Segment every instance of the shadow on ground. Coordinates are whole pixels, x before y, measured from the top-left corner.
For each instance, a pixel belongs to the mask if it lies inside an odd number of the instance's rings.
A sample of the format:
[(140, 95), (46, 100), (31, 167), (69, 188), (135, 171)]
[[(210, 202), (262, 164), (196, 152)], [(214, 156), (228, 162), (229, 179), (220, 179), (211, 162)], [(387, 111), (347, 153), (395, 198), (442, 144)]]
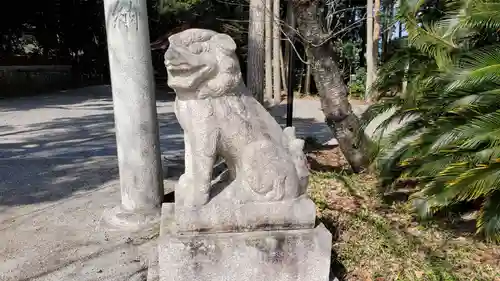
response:
[[(107, 113), (74, 118), (58, 118), (47, 122), (28, 125), (23, 132), (28, 135), (23, 139), (0, 144), (0, 205), (15, 205), (32, 204), (45, 201), (55, 201), (68, 196), (75, 192), (89, 190), (107, 182), (118, 178), (116, 154), (116, 141), (114, 131), (113, 113)], [(180, 128), (173, 113), (159, 114), (162, 150), (169, 154), (181, 154), (183, 150), (183, 138), (180, 132)], [(0, 137), (10, 134), (5, 132)]]
[[(456, 237), (469, 237), (476, 236), (480, 239), (483, 238), (479, 235), (476, 235), (476, 228), (477, 222), (475, 218), (465, 219), (462, 216), (472, 213), (479, 210), (483, 201), (479, 200), (475, 202), (469, 202), (453, 205), (440, 211), (434, 213), (434, 215), (424, 220), (417, 220), (418, 216), (415, 216), (415, 221), (423, 225), (434, 225), (451, 233)], [(413, 183), (409, 186), (400, 186), (400, 188), (387, 192), (385, 187), (378, 185), (378, 191), (382, 200), (386, 207), (379, 210), (389, 212), (389, 206), (395, 204), (399, 204), (407, 202), (410, 200), (410, 196), (420, 190), (416, 187), (416, 183)]]
[[(337, 252), (332, 248), (331, 253), (330, 270), (329, 281), (346, 281), (347, 273), (347, 268), (343, 264)], [(340, 232), (340, 228), (337, 223), (337, 222), (328, 217), (323, 217), (321, 218), (316, 218), (316, 225), (322, 223), (328, 230), (332, 235), (332, 244), (339, 242)]]
[[(111, 105), (108, 103), (104, 103), (112, 100), (111, 91), (109, 85), (104, 86), (99, 84), (98, 86), (94, 86), (82, 88), (43, 93), (35, 96), (31, 96), (15, 98), (7, 98), (0, 100), (0, 112), (4, 112), (26, 110), (55, 107), (55, 108), (60, 108), (69, 105), (75, 106), (74, 105), (83, 103), (88, 100), (93, 99), (102, 101), (101, 105)], [(94, 106), (100, 106), (98, 104)]]
[[(86, 109), (93, 107), (103, 110), (112, 110), (112, 103), (111, 85), (98, 85), (81, 88), (56, 91), (43, 93), (33, 96), (0, 99), (0, 112), (5, 112), (27, 110), (45, 108), (55, 108), (68, 109), (67, 106), (71, 106), (71, 109)], [(175, 94), (167, 88), (163, 88), (156, 89), (156, 100), (166, 102), (175, 100)], [(98, 101), (97, 103), (87, 104), (84, 103), (89, 100), (94, 100)]]
[[(61, 117), (47, 122), (25, 125), (22, 131), (7, 132), (0, 134), (0, 137), (5, 137), (22, 133), (28, 135), (21, 140), (23, 141), (16, 140), (12, 142), (7, 142), (0, 143), (0, 158), (17, 158), (26, 156), (73, 157), (112, 156), (116, 155), (116, 140), (114, 130), (114, 117), (112, 113), (105, 113), (86, 116), (75, 118), (69, 118)], [(163, 150), (169, 149), (182, 150), (181, 130), (175, 117), (174, 113), (169, 112), (158, 115), (160, 130), (160, 139)]]
[[(298, 137), (302, 138), (311, 137), (315, 138), (318, 142), (323, 143), (331, 140), (333, 136), (330, 130), (326, 124), (314, 118), (310, 118), (294, 117), (292, 120), (292, 124), (296, 129), (297, 138)], [(278, 123), (284, 127), (286, 124), (287, 113), (286, 115), (287, 105), (284, 103), (272, 107), (271, 113), (276, 119)], [(311, 109), (313, 111), (317, 109)], [(297, 114), (294, 114), (295, 117)]]

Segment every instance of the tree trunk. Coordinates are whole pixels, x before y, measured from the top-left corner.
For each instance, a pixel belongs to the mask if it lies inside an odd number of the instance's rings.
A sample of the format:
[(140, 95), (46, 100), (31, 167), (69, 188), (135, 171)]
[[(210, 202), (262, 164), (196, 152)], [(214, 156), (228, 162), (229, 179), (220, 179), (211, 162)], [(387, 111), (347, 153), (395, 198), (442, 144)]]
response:
[(408, 82), (407, 78), (408, 79), (409, 66), (409, 58), (408, 61), (406, 64), (404, 72), (404, 76), (402, 84), (402, 95), (405, 96), (406, 96), (406, 91)]
[(380, 59), (382, 62), (385, 61), (387, 54), (387, 46), (389, 42), (390, 33), (390, 29), (389, 27), (391, 15), (390, 12), (390, 5), (389, 1), (386, 0), (383, 6), (383, 14), (384, 16), (382, 22), (382, 30), (381, 34), (382, 44), (382, 49)]
[(378, 65), (379, 57), (379, 45), (381, 30), (380, 4), (380, 0), (374, 0), (374, 14), (373, 35), (373, 43), (374, 47), (373, 54), (373, 61), (374, 67), (373, 71), (374, 71), (372, 79), (375, 81), (377, 76)]
[[(312, 70), (311, 66), (311, 62), (308, 56), (308, 63), (306, 66), (306, 72), (305, 83), (304, 87), (305, 93), (306, 95), (310, 95), (311, 76), (311, 70)], [(307, 55), (307, 51), (306, 49), (306, 53)]]
[(300, 73), (299, 77), (297, 93), (301, 94), (299, 95), (303, 94), (302, 91), (303, 82), (304, 74), (305, 70), (303, 66), (300, 71)]
[[(281, 82), (282, 80), (283, 88), (284, 92), (288, 92), (287, 88), (287, 84), (285, 68), (285, 64), (283, 56), (283, 54), (280, 49), (280, 51), (279, 58), (280, 62)], [(286, 45), (288, 45), (287, 43)]]
[(273, 99), (272, 94), (273, 96), (273, 88), (272, 59), (272, 45), (273, 41), (272, 26), (272, 18), (273, 14), (272, 9), (273, 0), (265, 0), (265, 61), (265, 88), (264, 105), (268, 107), (272, 106)]
[(281, 101), (281, 84), (280, 75), (281, 71), (280, 66), (281, 48), (280, 24), (280, 0), (274, 0), (273, 5), (273, 84), (274, 88), (273, 93), (273, 104), (278, 105)]
[(395, 9), (395, 2), (394, 0), (390, 0), (388, 4), (388, 10), (387, 25), (388, 30), (386, 38), (386, 47), (384, 51), (385, 53), (384, 61), (387, 59), (389, 42), (390, 44), (392, 37), (395, 32), (396, 28), (396, 24), (394, 23)]
[(247, 73), (247, 86), (259, 102), (263, 103), (264, 89), (264, 65), (265, 59), (264, 28), (264, 16), (265, 6), (263, 0), (250, 0), (249, 19), (248, 42)]
[(321, 100), (322, 110), (325, 115), (327, 124), (331, 130), (334, 136), (339, 141), (339, 146), (354, 172), (359, 172), (367, 167), (368, 159), (364, 145), (366, 144), (364, 133), (358, 142), (357, 134), (360, 130), (359, 120), (353, 112), (347, 97), (347, 86), (345, 85), (341, 71), (338, 66), (333, 47), (330, 40), (322, 45), (324, 38), (328, 37), (323, 32), (317, 17), (317, 1), (304, 1), (296, 0), (295, 8), (295, 12), (297, 16), (298, 30), (303, 38), (312, 43), (307, 46), (307, 55), (311, 62), (312, 74)]
[[(289, 63), (288, 60), (289, 56), (289, 52), (294, 51), (293, 48), (291, 48), (290, 44), (286, 43), (285, 45), (284, 54), (284, 58), (283, 63), (284, 61), (284, 67), (285, 73), (288, 73), (288, 67)], [(290, 18), (294, 15), (291, 14), (289, 14), (293, 12), (289, 9), (287, 9), (286, 12), (286, 17), (285, 22), (288, 23), (290, 22)], [(289, 28), (287, 25), (286, 33), (289, 34)], [(288, 40), (288, 37), (287, 38)]]
[(374, 66), (375, 66), (374, 62), (373, 27), (373, 0), (367, 0), (367, 5), (366, 36), (366, 52), (365, 56), (366, 60), (366, 82), (365, 99), (369, 102), (371, 99), (369, 90), (374, 79)]

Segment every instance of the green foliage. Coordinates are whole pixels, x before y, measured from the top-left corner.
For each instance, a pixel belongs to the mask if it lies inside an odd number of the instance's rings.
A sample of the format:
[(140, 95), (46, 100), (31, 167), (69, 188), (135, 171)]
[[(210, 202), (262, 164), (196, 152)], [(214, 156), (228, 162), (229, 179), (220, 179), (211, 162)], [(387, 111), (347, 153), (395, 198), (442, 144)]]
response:
[(364, 95), (365, 90), (366, 72), (365, 68), (360, 67), (361, 59), (360, 55), (362, 51), (362, 47), (363, 41), (359, 38), (346, 39), (339, 39), (335, 41), (334, 48), (337, 54), (338, 58), (338, 62), (343, 69), (343, 73), (347, 82), (351, 96), (362, 98)]
[[(480, 206), (476, 229), (488, 238), (500, 241), (500, 47), (498, 33), (500, 25), (500, 0), (447, 0), (440, 15), (426, 16), (425, 1), (403, 0), (397, 16), (406, 25), (408, 37), (400, 42), (401, 46), (381, 69), (373, 88), (380, 93), (379, 101), (366, 112), (364, 118), (366, 123), (377, 115), (391, 108), (395, 109), (393, 114), (378, 127), (386, 128), (393, 122), (408, 120), (402, 127), (383, 137), (380, 142), (381, 148), (376, 161), (384, 184), (404, 180), (416, 181), (421, 189), (411, 197), (418, 215), (427, 217), (456, 204), (470, 202)], [(406, 91), (401, 91), (403, 81), (407, 81)]]
[(356, 69), (356, 73), (352, 75), (351, 76), (348, 84), (350, 95), (354, 97), (364, 98), (365, 92), (366, 86), (365, 88), (366, 82), (366, 69), (361, 67)]
[(337, 40), (336, 43), (336, 50), (339, 50), (339, 62), (344, 62), (349, 64), (351, 70), (355, 69), (359, 66), (360, 62), (360, 53), (362, 49), (361, 45), (364, 43), (360, 40), (353, 40), (345, 41)]
[(184, 0), (180, 1), (174, 0), (159, 0), (157, 4), (158, 6), (158, 12), (161, 14), (176, 14), (182, 12), (187, 11), (194, 6), (202, 2), (204, 0)]

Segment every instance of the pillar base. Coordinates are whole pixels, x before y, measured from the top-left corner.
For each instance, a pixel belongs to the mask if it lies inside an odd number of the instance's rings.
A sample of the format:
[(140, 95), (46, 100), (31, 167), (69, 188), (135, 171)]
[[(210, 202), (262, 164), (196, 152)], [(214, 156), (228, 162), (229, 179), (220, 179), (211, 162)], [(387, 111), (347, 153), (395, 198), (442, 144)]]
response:
[(135, 232), (136, 231), (144, 230), (154, 228), (159, 228), (161, 216), (161, 209), (143, 210), (139, 210), (134, 212), (122, 209), (122, 206), (118, 206), (105, 210), (103, 214), (103, 220), (107, 226), (118, 230)]

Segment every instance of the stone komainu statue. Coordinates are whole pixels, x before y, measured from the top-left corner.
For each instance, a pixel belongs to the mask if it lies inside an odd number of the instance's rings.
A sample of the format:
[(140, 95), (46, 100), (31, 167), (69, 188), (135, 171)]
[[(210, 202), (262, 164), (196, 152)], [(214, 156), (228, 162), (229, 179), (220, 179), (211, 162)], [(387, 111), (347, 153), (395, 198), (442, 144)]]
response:
[[(185, 173), (180, 177), (176, 192), (176, 198), (186, 206), (202, 206), (215, 196), (227, 196), (236, 203), (275, 201), (295, 198), (305, 193), (309, 174), (305, 156), (303, 152), (304, 141), (296, 138), (294, 127), (283, 129), (259, 102), (254, 99), (243, 83), (239, 64), (235, 54), (236, 44), (230, 36), (209, 30), (199, 29), (189, 29), (169, 37), (170, 46), (165, 54), (165, 63), (168, 75), (168, 85), (176, 91), (175, 114), (184, 131), (185, 151)], [(218, 156), (226, 161), (230, 183), (217, 195), (213, 193), (212, 177), (213, 167)]]

